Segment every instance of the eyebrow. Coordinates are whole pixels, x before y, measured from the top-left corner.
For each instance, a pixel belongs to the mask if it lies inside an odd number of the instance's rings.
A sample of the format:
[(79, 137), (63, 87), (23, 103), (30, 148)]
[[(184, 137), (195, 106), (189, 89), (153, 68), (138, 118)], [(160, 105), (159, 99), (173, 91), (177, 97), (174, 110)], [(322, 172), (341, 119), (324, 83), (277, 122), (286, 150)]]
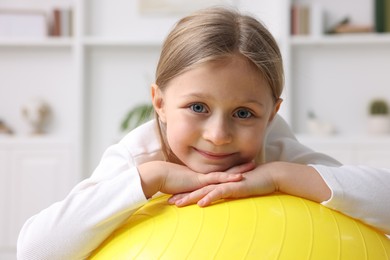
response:
[[(210, 96), (202, 94), (203, 93), (193, 93), (189, 94), (186, 94), (181, 97), (186, 98), (194, 98), (205, 99), (210, 98)], [(251, 103), (256, 104), (262, 107), (265, 107), (265, 105), (259, 101), (255, 99), (250, 99), (245, 101), (239, 102), (242, 103)]]

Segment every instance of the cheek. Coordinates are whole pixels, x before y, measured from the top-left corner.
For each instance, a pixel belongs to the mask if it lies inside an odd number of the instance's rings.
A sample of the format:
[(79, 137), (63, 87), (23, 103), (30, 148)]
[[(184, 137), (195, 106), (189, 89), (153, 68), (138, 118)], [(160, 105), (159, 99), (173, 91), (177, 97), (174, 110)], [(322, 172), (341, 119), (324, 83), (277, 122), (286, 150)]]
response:
[(265, 128), (261, 128), (261, 129), (257, 128), (256, 130), (248, 131), (246, 133), (242, 133), (240, 136), (239, 141), (240, 147), (242, 152), (247, 158), (254, 159), (261, 150), (262, 146), (263, 146), (265, 133)]
[(194, 139), (195, 132), (196, 132), (194, 124), (190, 124), (185, 120), (181, 118), (175, 117), (177, 118), (167, 118), (167, 138), (169, 145), (174, 153), (178, 156), (177, 152), (182, 150), (184, 148), (191, 144)]

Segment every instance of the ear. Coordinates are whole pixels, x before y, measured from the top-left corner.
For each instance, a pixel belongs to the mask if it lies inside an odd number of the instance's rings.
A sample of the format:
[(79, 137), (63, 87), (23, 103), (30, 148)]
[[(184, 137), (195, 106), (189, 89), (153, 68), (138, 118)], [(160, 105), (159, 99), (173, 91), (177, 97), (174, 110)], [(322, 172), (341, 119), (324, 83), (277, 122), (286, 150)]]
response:
[(271, 114), (269, 120), (269, 122), (270, 124), (279, 110), (282, 102), (283, 102), (283, 99), (280, 98), (275, 102), (272, 113)]
[(154, 109), (158, 115), (159, 118), (161, 122), (165, 123), (166, 121), (164, 106), (163, 97), (163, 93), (162, 93), (160, 88), (156, 84), (152, 84), (151, 87), (152, 102)]

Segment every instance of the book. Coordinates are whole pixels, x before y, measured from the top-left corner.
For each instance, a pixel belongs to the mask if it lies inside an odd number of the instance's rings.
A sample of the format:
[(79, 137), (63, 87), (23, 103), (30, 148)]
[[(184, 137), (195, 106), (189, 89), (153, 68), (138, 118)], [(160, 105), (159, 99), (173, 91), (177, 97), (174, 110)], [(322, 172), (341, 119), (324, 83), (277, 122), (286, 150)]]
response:
[(390, 32), (390, 0), (385, 0), (385, 32)]
[(36, 11), (7, 10), (0, 10), (0, 37), (45, 37), (48, 33), (46, 16), (44, 12)]
[(298, 33), (298, 18), (297, 20), (298, 14), (297, 15), (298, 9), (299, 8), (295, 5), (292, 5), (291, 7), (290, 14), (291, 22), (290, 20), (291, 31), (291, 35), (297, 35)]
[(372, 32), (372, 30), (371, 26), (361, 25), (354, 25), (346, 24), (342, 24), (336, 27), (335, 26), (333, 33), (367, 33)]
[(375, 14), (375, 31), (379, 33), (382, 33), (386, 31), (385, 27), (386, 21), (385, 15), (386, 13), (386, 8), (385, 4), (386, 0), (375, 0), (375, 8), (374, 6)]
[(55, 9), (53, 10), (52, 21), (51, 32), (51, 36), (60, 36), (61, 34), (61, 10), (59, 9)]
[(52, 18), (51, 33), (50, 35), (54, 37), (69, 37), (73, 35), (73, 29), (72, 31), (73, 21), (73, 14), (72, 9), (68, 8), (54, 8), (52, 12)]
[(60, 15), (61, 23), (60, 21), (61, 32), (61, 36), (65, 36), (68, 37), (72, 35), (72, 10), (67, 8), (66, 8), (60, 10)]

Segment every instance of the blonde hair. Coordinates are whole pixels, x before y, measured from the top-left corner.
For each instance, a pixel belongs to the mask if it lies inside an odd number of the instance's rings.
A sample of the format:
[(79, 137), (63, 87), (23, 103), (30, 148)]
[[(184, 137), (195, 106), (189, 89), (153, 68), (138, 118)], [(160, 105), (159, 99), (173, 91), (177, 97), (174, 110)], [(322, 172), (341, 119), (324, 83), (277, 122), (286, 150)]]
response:
[[(282, 93), (284, 81), (283, 66), (281, 54), (278, 46), (274, 38), (261, 22), (250, 16), (242, 14), (235, 10), (221, 7), (214, 7), (201, 10), (183, 18), (179, 21), (168, 35), (163, 45), (156, 71), (156, 83), (163, 93), (170, 80), (202, 63), (213, 61), (222, 60), (237, 54), (246, 57), (258, 70), (270, 88), (273, 98), (275, 102), (279, 99)], [(156, 116), (163, 150), (167, 160), (178, 159), (172, 154), (166, 141), (165, 131), (165, 127), (158, 119), (157, 113)]]

